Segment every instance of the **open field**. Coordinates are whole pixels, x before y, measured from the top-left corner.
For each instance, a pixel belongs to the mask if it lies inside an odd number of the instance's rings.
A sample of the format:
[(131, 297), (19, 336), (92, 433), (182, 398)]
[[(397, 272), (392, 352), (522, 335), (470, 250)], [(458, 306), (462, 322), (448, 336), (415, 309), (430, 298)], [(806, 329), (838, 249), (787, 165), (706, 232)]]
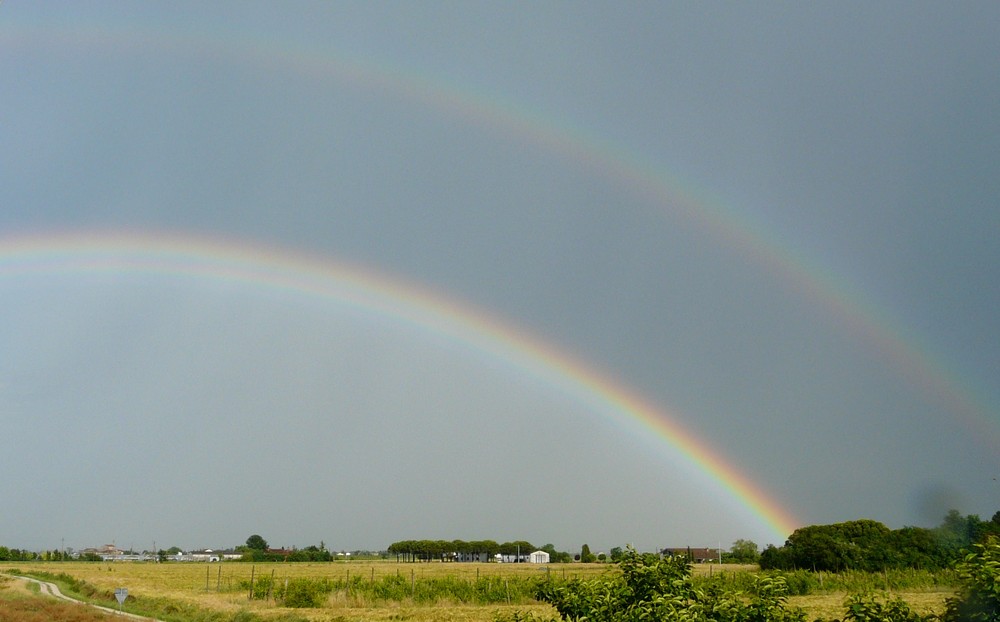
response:
[(614, 567), (597, 564), (556, 565), (543, 567), (526, 564), (472, 564), (372, 562), (299, 563), (166, 563), (23, 563), (0, 566), (0, 573), (14, 570), (29, 573), (40, 572), (69, 575), (95, 587), (107, 604), (114, 604), (113, 593), (116, 588), (128, 587), (131, 599), (165, 599), (180, 605), (234, 615), (241, 611), (251, 611), (266, 618), (292, 613), (300, 619), (317, 620), (439, 620), (490, 621), (498, 610), (534, 611), (538, 616), (554, 613), (550, 606), (512, 598), (510, 603), (470, 604), (445, 600), (435, 604), (422, 604), (409, 599), (387, 602), (373, 602), (349, 589), (336, 590), (327, 597), (323, 607), (316, 609), (292, 609), (276, 606), (273, 600), (250, 600), (248, 586), (252, 575), (256, 581), (273, 577), (276, 585), (295, 579), (309, 579), (338, 581), (351, 585), (379, 582), (388, 577), (398, 577), (404, 585), (419, 585), (433, 579), (494, 583), (499, 589), (519, 579), (541, 577), (550, 573), (553, 578), (582, 578), (599, 575)]
[[(213, 612), (226, 621), (241, 612), (251, 612), (264, 619), (324, 621), (401, 620), (424, 621), (490, 622), (498, 618), (512, 619), (514, 612), (530, 612), (540, 619), (555, 618), (555, 609), (519, 595), (513, 586), (532, 578), (549, 576), (560, 579), (596, 577), (617, 570), (612, 564), (561, 564), (538, 566), (529, 564), (403, 563), (380, 561), (322, 563), (79, 563), (75, 562), (0, 564), (0, 573), (15, 570), (31, 573), (67, 574), (96, 588), (92, 598), (103, 599), (105, 605), (114, 605), (113, 591), (120, 587), (128, 587), (132, 603), (154, 603), (176, 613), (171, 619), (192, 619), (194, 611)], [(425, 601), (405, 596), (397, 599), (373, 599), (365, 584), (396, 583), (409, 595), (408, 589), (438, 582), (459, 582), (492, 585), (501, 596), (490, 602), (467, 602), (447, 597)], [(256, 581), (267, 580), (278, 587), (296, 579), (331, 582), (340, 586), (324, 597), (320, 608), (280, 608), (271, 598), (248, 599), (251, 575)], [(845, 593), (835, 592), (790, 597), (789, 604), (806, 610), (808, 620), (842, 618)], [(919, 612), (941, 612), (950, 590), (930, 589), (895, 592)], [(757, 566), (709, 565), (695, 565), (695, 576), (703, 576), (754, 571)], [(30, 591), (20, 582), (5, 581), (3, 594), (31, 597)], [(23, 619), (0, 617), (0, 622)]]

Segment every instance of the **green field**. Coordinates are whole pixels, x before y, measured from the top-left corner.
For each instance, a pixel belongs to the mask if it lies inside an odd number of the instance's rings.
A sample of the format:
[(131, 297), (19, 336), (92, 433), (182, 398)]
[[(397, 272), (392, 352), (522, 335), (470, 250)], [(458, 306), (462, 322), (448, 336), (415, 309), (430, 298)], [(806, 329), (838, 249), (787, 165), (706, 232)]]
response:
[[(610, 564), (561, 564), (542, 566), (528, 564), (424, 563), (402, 563), (383, 561), (322, 563), (135, 563), (29, 562), (0, 566), (0, 572), (55, 576), (66, 575), (58, 582), (65, 593), (117, 608), (113, 590), (124, 586), (129, 592), (126, 610), (167, 620), (225, 622), (236, 619), (334, 621), (389, 620), (490, 622), (511, 619), (526, 612), (543, 621), (557, 617), (552, 606), (534, 601), (533, 586), (545, 577), (557, 580), (595, 577), (618, 570)], [(807, 619), (843, 617), (843, 602), (848, 592), (835, 589), (790, 598), (790, 604), (807, 610)], [(943, 611), (944, 599), (953, 593), (948, 586), (920, 586), (893, 590), (918, 611)], [(739, 582), (741, 575), (754, 571), (756, 566), (695, 565), (695, 576)], [(323, 587), (313, 607), (301, 608), (283, 607), (282, 594), (291, 601), (295, 587)], [(5, 581), (2, 586), (3, 603), (26, 598), (39, 598), (23, 587), (23, 582)], [(0, 622), (30, 619), (0, 614)], [(251, 577), (255, 589), (251, 600)]]

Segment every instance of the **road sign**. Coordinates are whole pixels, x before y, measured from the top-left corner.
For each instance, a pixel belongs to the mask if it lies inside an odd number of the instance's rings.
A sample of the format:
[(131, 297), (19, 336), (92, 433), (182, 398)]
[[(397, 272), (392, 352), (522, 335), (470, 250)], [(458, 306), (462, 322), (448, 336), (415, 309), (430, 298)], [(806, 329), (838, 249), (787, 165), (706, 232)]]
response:
[(121, 613), (123, 602), (128, 597), (128, 592), (127, 588), (117, 588), (115, 591), (115, 596), (119, 604), (119, 610)]

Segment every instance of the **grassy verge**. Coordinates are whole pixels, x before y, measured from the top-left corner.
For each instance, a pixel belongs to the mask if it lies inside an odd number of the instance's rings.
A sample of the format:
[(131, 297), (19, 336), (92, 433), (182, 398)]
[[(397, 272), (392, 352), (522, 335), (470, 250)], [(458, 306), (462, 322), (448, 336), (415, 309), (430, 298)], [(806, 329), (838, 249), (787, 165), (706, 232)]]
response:
[[(122, 609), (127, 612), (168, 622), (263, 622), (264, 618), (250, 611), (222, 612), (164, 598), (130, 594)], [(0, 611), (0, 622), (21, 622), (49, 620), (73, 621), (107, 620), (110, 614), (91, 608), (46, 597), (22, 599), (32, 602), (8, 607), (8, 618)], [(91, 604), (117, 609), (118, 605), (113, 593), (67, 574), (41, 571), (24, 572), (12, 570), (12, 574), (17, 574), (56, 584), (64, 595)], [(265, 618), (270, 622), (309, 622), (306, 618), (287, 613)], [(26, 608), (44, 613), (42, 617), (20, 617)], [(19, 599), (4, 598), (0, 604), (15, 602)], [(39, 591), (38, 584), (31, 583), (35, 593)], [(73, 611), (73, 616), (64, 617), (68, 611)]]

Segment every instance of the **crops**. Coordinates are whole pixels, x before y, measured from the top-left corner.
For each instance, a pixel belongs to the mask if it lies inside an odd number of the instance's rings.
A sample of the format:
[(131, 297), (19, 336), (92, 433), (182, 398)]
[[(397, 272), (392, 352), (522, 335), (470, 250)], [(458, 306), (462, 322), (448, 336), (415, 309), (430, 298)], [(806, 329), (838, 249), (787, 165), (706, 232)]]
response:
[[(26, 573), (58, 582), (66, 593), (116, 608), (114, 589), (127, 586), (129, 593), (126, 610), (168, 620), (228, 620), (248, 612), (269, 617), (279, 613), (294, 614), (294, 619), (333, 619), (425, 619), (492, 620), (498, 611), (507, 609), (546, 612), (549, 608), (534, 601), (535, 586), (546, 579), (563, 580), (599, 575), (610, 568), (603, 565), (575, 565), (563, 568), (516, 564), (397, 563), (393, 562), (277, 563), (253, 564), (239, 563), (22, 563), (20, 568), (0, 566), (0, 572)], [(221, 617), (208, 616), (206, 612), (218, 613)]]
[[(58, 579), (63, 591), (116, 608), (113, 591), (121, 586), (130, 589), (125, 609), (172, 622), (293, 621), (415, 620), (452, 620), (464, 622), (492, 622), (498, 620), (555, 620), (554, 608), (535, 599), (540, 583), (560, 584), (575, 579), (589, 579), (620, 571), (614, 564), (560, 564), (545, 566), (518, 564), (351, 562), (323, 563), (101, 563), (61, 562), (20, 564), (20, 573), (46, 573), (50, 580)], [(887, 573), (781, 573), (794, 595), (790, 604), (807, 609), (808, 619), (836, 617), (826, 612), (842, 612), (846, 594), (888, 590), (902, 595), (920, 610), (942, 610), (944, 598), (953, 592), (953, 576), (943, 573), (891, 571)], [(715, 585), (726, 590), (744, 590), (753, 580), (755, 566), (696, 566), (694, 580), (698, 585)], [(0, 573), (14, 568), (0, 566)]]

